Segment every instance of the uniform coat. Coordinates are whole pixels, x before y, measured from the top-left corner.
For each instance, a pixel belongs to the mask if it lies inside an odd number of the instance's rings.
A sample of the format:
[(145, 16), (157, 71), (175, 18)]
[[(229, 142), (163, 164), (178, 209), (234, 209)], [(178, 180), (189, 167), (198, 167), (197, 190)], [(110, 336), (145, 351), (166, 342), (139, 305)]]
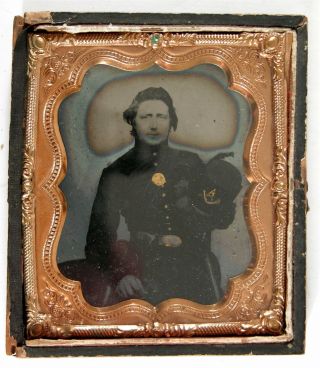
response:
[[(101, 282), (107, 280), (113, 291), (107, 301), (94, 300), (94, 305), (111, 304), (123, 300), (114, 290), (118, 282), (125, 276), (130, 274), (140, 278), (145, 292), (133, 296), (155, 304), (170, 298), (182, 298), (205, 304), (215, 303), (221, 298), (220, 281), (220, 268), (216, 258), (210, 249), (212, 229), (226, 229), (233, 221), (235, 207), (233, 201), (241, 187), (241, 175), (232, 165), (220, 159), (213, 159), (205, 166), (196, 154), (170, 148), (166, 142), (156, 146), (145, 145), (137, 140), (134, 147), (102, 172), (93, 206), (87, 238), (86, 253), (86, 260), (91, 267), (100, 271)], [(117, 230), (121, 214), (124, 218), (130, 233), (130, 243), (117, 238)], [(90, 299), (90, 287), (84, 288), (88, 293), (87, 298)]]

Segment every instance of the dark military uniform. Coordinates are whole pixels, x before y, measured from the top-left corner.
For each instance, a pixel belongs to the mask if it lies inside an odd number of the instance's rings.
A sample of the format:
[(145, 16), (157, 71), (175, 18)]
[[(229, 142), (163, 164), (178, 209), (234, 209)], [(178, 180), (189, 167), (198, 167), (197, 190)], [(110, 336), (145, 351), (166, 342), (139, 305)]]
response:
[[(86, 256), (88, 262), (107, 274), (114, 289), (123, 276), (131, 274), (139, 278), (144, 286), (145, 293), (133, 296), (156, 304), (169, 298), (183, 298), (206, 304), (212, 304), (221, 298), (219, 264), (210, 249), (211, 230), (218, 228), (227, 228), (234, 219), (234, 199), (241, 187), (241, 177), (237, 169), (223, 160), (212, 160), (206, 167), (196, 154), (169, 148), (167, 143), (154, 147), (137, 142), (135, 147), (103, 171), (94, 203), (87, 237)], [(121, 242), (117, 237), (117, 230), (120, 219), (120, 213), (124, 217), (130, 233), (130, 242)], [(107, 304), (121, 301), (120, 297), (113, 296)]]

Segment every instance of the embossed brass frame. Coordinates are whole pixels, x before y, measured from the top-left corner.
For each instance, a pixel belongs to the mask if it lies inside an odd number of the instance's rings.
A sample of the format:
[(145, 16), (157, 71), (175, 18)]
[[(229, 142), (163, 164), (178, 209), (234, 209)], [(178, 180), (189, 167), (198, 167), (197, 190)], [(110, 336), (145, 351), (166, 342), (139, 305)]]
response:
[[(292, 337), (290, 314), (291, 250), (287, 235), (290, 231), (289, 141), (288, 127), (292, 118), (292, 102), (288, 96), (292, 89), (292, 62), (295, 33), (288, 29), (277, 30), (257, 29), (249, 31), (242, 29), (228, 33), (211, 32), (203, 33), (194, 30), (170, 31), (170, 27), (164, 32), (116, 30), (112, 32), (71, 33), (48, 27), (45, 32), (41, 29), (29, 35), (28, 92), (24, 157), (22, 211), (23, 216), (25, 297), (27, 306), (27, 332), (30, 346), (40, 339), (71, 339), (73, 344), (92, 344), (88, 338), (100, 338), (94, 344), (114, 344), (215, 343), (223, 335), (226, 342), (264, 342), (289, 341)], [(248, 227), (251, 232), (255, 257), (245, 273), (232, 279), (225, 299), (214, 305), (202, 305), (173, 298), (155, 307), (144, 301), (127, 301), (111, 307), (95, 308), (84, 300), (79, 283), (66, 278), (58, 271), (56, 256), (59, 239), (66, 215), (65, 201), (59, 186), (67, 170), (66, 155), (58, 127), (58, 109), (63, 98), (80, 89), (85, 72), (91, 67), (100, 63), (127, 70), (140, 70), (156, 64), (167, 70), (184, 70), (201, 63), (214, 63), (228, 74), (230, 88), (243, 94), (252, 105), (253, 125), (245, 143), (244, 160), (250, 187), (246, 197), (246, 209)], [(41, 340), (43, 345), (62, 344), (62, 340)]]

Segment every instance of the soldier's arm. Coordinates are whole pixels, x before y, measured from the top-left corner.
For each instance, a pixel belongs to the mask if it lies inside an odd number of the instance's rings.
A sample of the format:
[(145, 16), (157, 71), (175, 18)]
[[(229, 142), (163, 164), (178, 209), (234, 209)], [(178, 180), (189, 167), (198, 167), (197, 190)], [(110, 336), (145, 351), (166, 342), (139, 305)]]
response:
[(107, 168), (103, 172), (100, 179), (96, 196), (93, 205), (91, 214), (89, 227), (87, 235), (85, 253), (88, 261), (97, 265), (97, 267), (104, 269), (110, 265), (111, 249), (112, 244), (116, 241), (117, 235), (117, 230), (120, 219), (120, 210), (119, 205), (117, 202), (117, 187), (115, 182), (114, 184), (114, 175), (112, 171)]

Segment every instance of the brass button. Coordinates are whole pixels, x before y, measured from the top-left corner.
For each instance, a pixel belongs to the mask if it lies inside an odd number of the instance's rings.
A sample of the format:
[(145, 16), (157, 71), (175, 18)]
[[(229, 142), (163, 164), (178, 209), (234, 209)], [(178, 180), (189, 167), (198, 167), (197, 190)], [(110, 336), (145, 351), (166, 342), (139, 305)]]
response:
[(170, 217), (168, 216), (166, 216), (166, 219), (170, 219)]
[(166, 205), (165, 203), (164, 208), (166, 208), (167, 210), (168, 207), (167, 203)]
[(154, 166), (158, 166), (158, 163), (156, 162), (155, 161)]
[(166, 193), (162, 193), (162, 197), (166, 197)]
[(168, 227), (168, 230), (171, 231), (173, 229), (170, 227)]

